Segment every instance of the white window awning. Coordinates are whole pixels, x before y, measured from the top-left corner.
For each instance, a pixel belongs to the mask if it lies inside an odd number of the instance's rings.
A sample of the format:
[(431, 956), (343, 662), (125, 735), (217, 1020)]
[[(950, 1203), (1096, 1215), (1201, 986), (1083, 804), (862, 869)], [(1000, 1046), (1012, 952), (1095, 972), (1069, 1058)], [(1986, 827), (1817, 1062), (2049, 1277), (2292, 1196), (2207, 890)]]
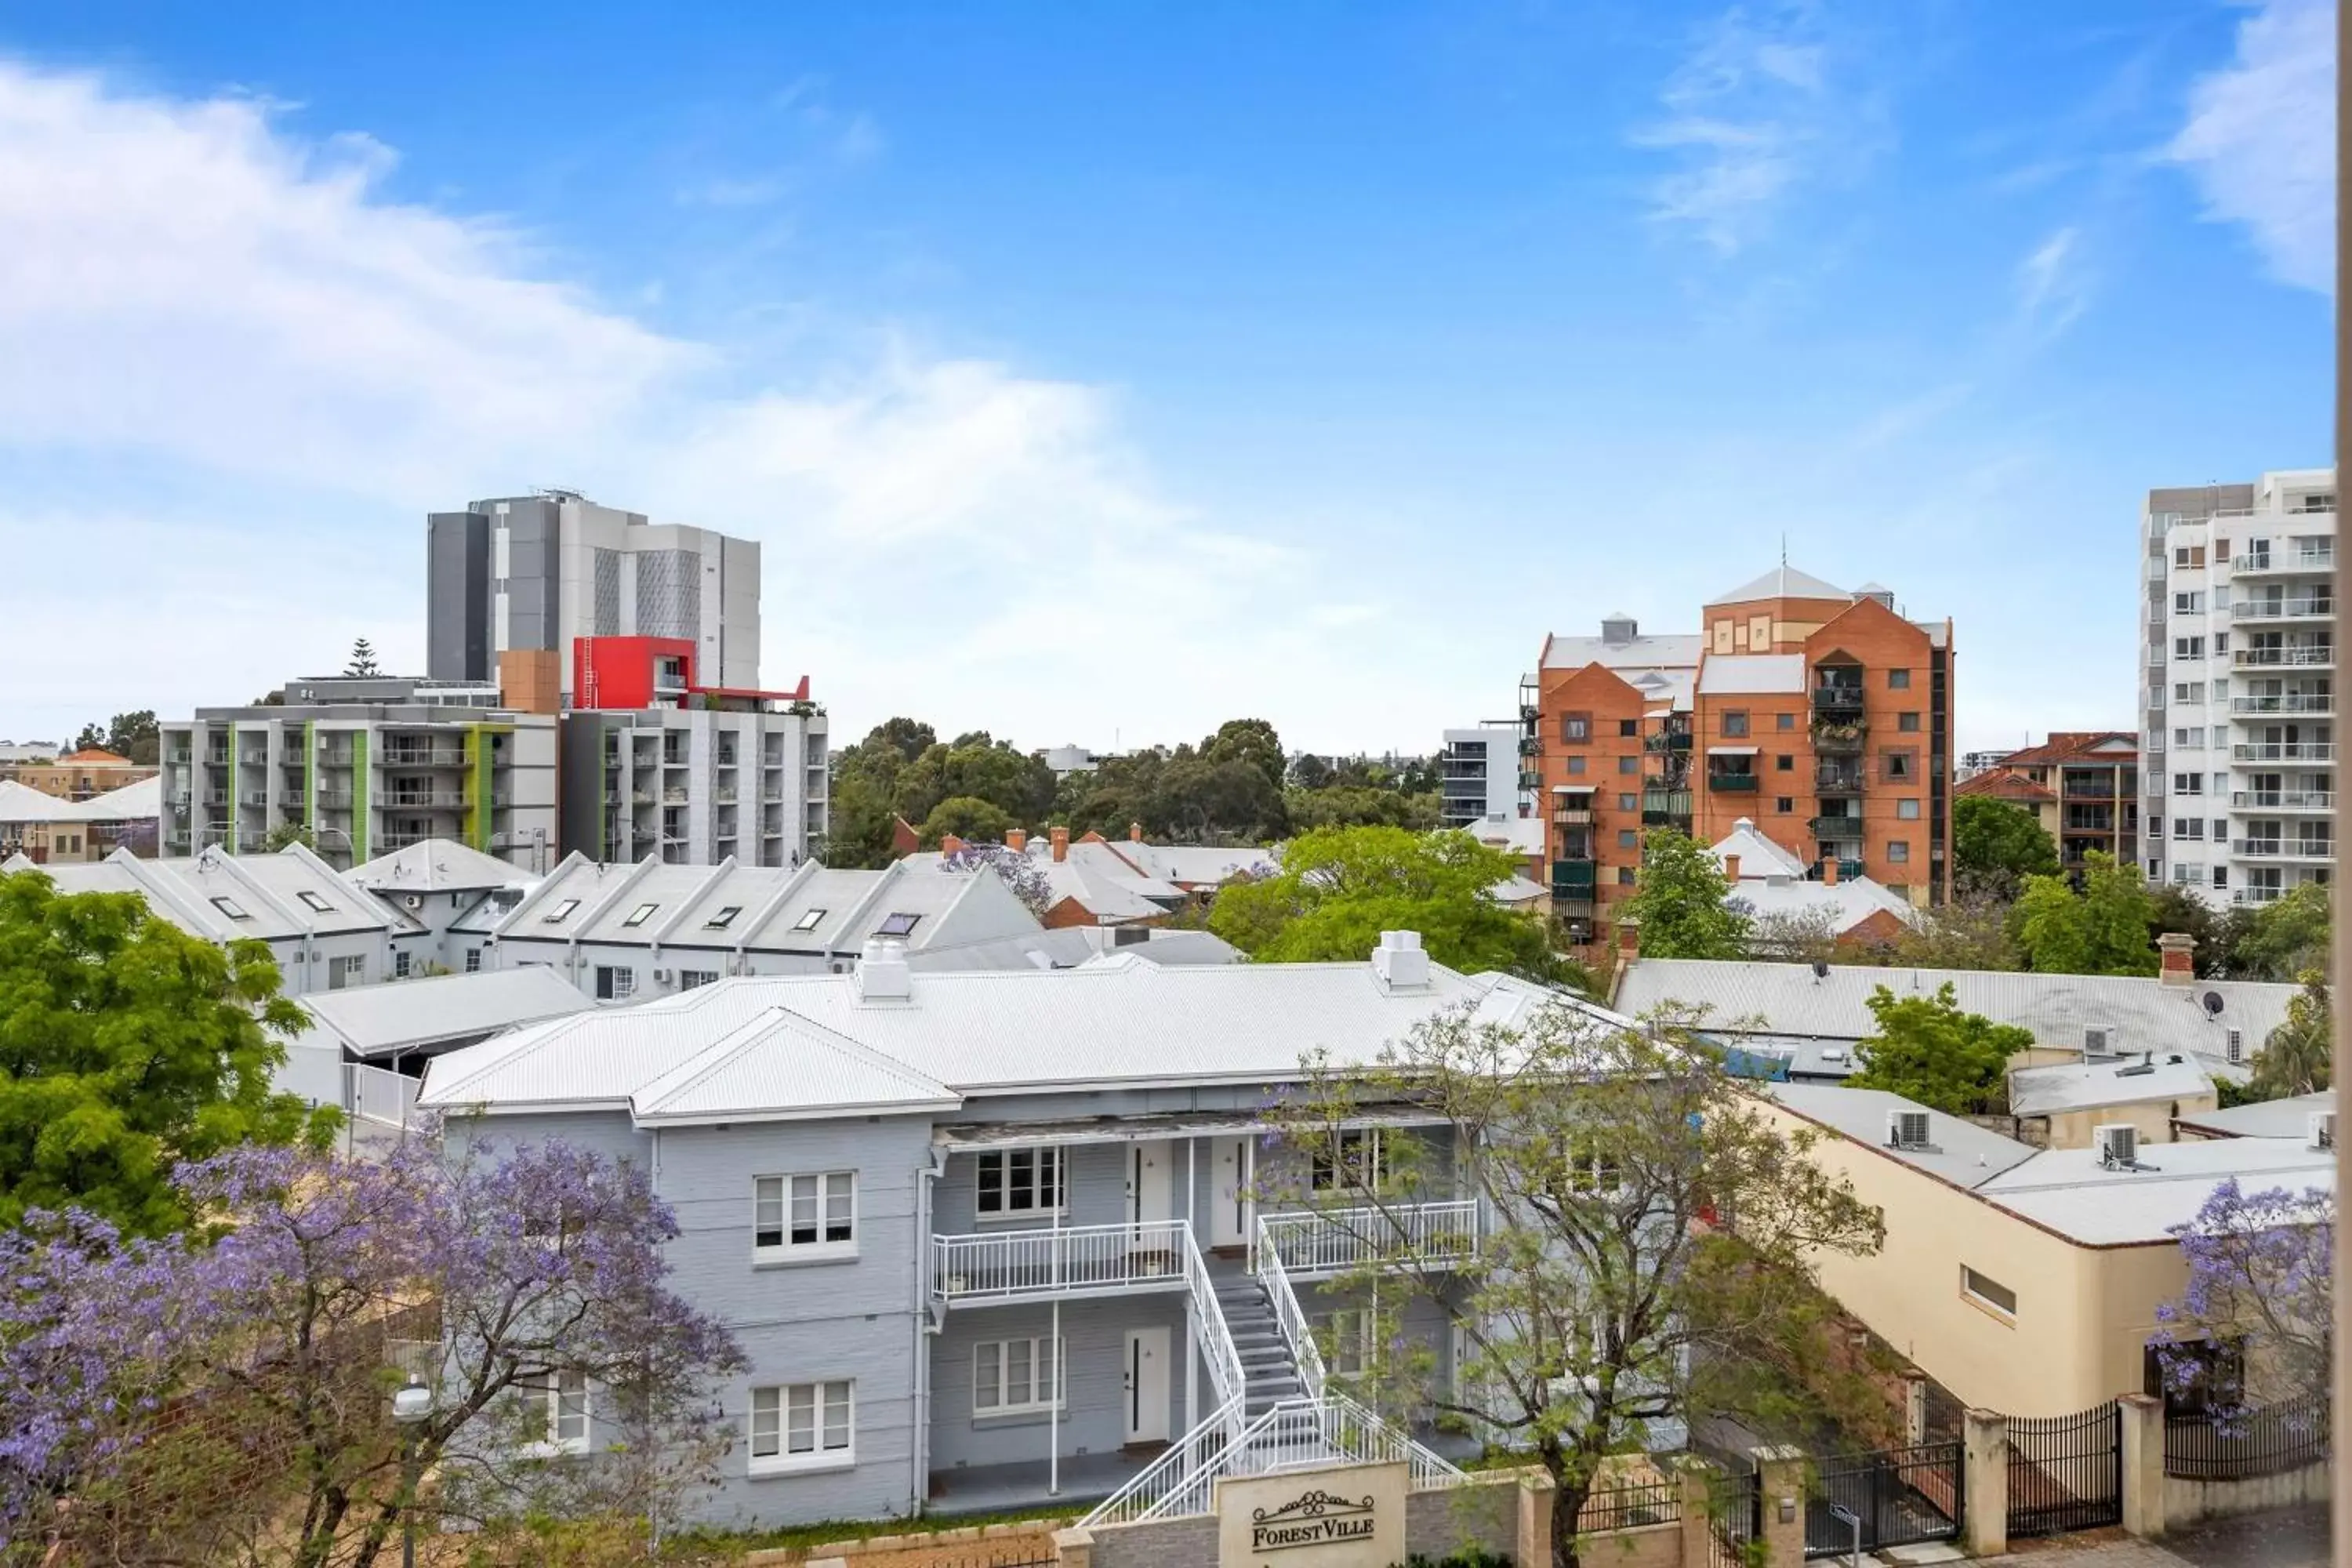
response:
[(1753, 756), (1759, 754), (1759, 747), (1752, 745), (1745, 746), (1709, 746), (1706, 753), (1710, 756)]

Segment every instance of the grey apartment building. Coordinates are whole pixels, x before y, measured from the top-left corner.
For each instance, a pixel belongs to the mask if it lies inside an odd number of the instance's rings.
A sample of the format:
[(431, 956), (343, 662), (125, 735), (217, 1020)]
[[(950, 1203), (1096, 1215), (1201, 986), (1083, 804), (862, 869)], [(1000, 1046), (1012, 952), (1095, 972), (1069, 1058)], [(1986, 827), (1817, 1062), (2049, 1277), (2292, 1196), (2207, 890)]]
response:
[[(773, 1525), (1098, 1499), (1152, 1484), (1290, 1401), (1323, 1399), (1363, 1363), (1364, 1303), (1326, 1284), (1351, 1260), (1348, 1230), (1326, 1211), (1274, 1209), (1260, 1162), (1286, 1159), (1263, 1138), (1268, 1086), (1297, 1079), (1307, 1054), (1360, 1065), (1443, 1009), (1518, 1026), (1549, 1005), (1576, 1009), (1598, 1027), (1623, 1026), (1616, 1016), (1506, 976), (1459, 974), (1431, 963), (1412, 932), (1389, 933), (1368, 963), (1166, 967), (1118, 952), (1070, 969), (978, 973), (915, 972), (894, 942), (872, 941), (853, 973), (719, 979), (679, 994), (531, 1026), (434, 1061), (421, 1103), (448, 1112), (447, 1142), (565, 1140), (640, 1163), (678, 1215), (675, 1285), (732, 1328), (751, 1364), (719, 1391), (738, 1438), (703, 1515), (715, 1523)], [(1349, 1132), (1374, 1170), (1381, 1138), (1424, 1138), (1442, 1188), (1410, 1212), (1433, 1253), (1477, 1247), (1492, 1222), (1454, 1177), (1444, 1133), (1425, 1109), (1367, 1104)], [(1402, 1325), (1450, 1368), (1460, 1363), (1440, 1304), (1419, 1300)], [(1306, 1190), (1348, 1192), (1345, 1175), (1319, 1166), (1298, 1174)], [(1411, 1443), (1416, 1466), (1449, 1468), (1424, 1431)], [(589, 1388), (583, 1449), (598, 1442), (597, 1391)]]
[[(688, 641), (704, 686), (749, 689), (760, 686), (760, 548), (757, 542), (692, 526), (653, 523), (643, 514), (604, 506), (573, 492), (550, 489), (530, 495), (470, 501), (463, 510), (427, 515), (427, 675), (446, 681), (503, 681), (516, 689), (551, 678), (564, 700), (529, 702), (541, 712), (572, 706), (573, 642), (584, 637), (645, 637)], [(517, 674), (509, 654), (525, 655), (526, 673)]]

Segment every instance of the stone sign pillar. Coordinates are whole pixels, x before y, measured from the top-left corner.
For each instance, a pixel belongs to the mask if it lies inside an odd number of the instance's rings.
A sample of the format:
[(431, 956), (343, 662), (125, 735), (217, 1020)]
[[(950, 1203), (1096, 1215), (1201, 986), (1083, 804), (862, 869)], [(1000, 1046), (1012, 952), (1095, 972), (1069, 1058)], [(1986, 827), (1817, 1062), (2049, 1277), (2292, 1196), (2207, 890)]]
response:
[(1216, 1510), (1219, 1521), (1219, 1568), (1391, 1568), (1406, 1561), (1406, 1508), (1410, 1487), (1409, 1466), (1402, 1462), (1335, 1466), (1269, 1475), (1224, 1478), (1216, 1482)]

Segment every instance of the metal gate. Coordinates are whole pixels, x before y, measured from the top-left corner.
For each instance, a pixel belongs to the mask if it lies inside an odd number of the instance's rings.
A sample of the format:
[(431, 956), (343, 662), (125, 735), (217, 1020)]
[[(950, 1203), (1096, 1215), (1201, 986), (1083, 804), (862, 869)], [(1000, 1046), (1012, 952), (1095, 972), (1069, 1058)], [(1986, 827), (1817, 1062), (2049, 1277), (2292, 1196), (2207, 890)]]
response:
[(2073, 1415), (2039, 1419), (2011, 1418), (2008, 1424), (2008, 1534), (2011, 1537), (2037, 1536), (2120, 1524), (2122, 1516), (2119, 1406), (2113, 1401)]
[(1853, 1548), (1853, 1528), (1832, 1510), (1841, 1508), (1860, 1520), (1862, 1551), (1956, 1538), (1959, 1534), (1964, 1469), (1961, 1443), (1949, 1442), (1821, 1459), (1807, 1497), (1806, 1551), (1808, 1558), (1843, 1554)]
[(1712, 1568), (1749, 1568), (1754, 1547), (1762, 1536), (1760, 1476), (1753, 1472), (1729, 1474), (1715, 1481), (1710, 1488), (1708, 1506)]

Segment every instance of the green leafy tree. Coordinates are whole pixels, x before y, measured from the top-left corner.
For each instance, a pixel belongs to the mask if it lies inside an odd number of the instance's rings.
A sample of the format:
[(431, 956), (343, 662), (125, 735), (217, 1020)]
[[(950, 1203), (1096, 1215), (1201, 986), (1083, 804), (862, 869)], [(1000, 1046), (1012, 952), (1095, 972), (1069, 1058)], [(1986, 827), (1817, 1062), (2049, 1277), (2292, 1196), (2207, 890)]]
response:
[(2218, 913), (2187, 887), (2166, 884), (2149, 888), (2149, 942), (2152, 946), (2158, 935), (2175, 932), (2188, 934), (2196, 942), (2195, 957), (2198, 974), (2214, 978), (2231, 977), (2234, 973), (2234, 950), (2242, 927), (2238, 916), (2250, 912), (2236, 907)]
[(159, 1235), (183, 1226), (188, 1215), (170, 1183), (174, 1165), (245, 1143), (325, 1142), (341, 1121), (335, 1110), (310, 1110), (299, 1097), (271, 1091), (269, 1072), (286, 1058), (279, 1037), (302, 1027), (304, 1015), (278, 994), (279, 975), (265, 944), (246, 940), (223, 950), (150, 915), (139, 896), (110, 893), (60, 894), (46, 876), (31, 871), (0, 876), (0, 1224), (16, 1224), (26, 1208), (79, 1205), (135, 1234)]
[(262, 837), (262, 850), (268, 853), (277, 853), (296, 843), (315, 849), (315, 837), (311, 828), (304, 823), (282, 823), (268, 829)]
[(1960, 795), (1952, 804), (1955, 879), (1969, 887), (2005, 898), (2015, 898), (2028, 876), (2057, 874), (2060, 866), (2056, 846), (2032, 812), (2012, 803), (1984, 795)]
[(2016, 938), (2030, 968), (2037, 972), (2126, 975), (2155, 973), (2159, 964), (2149, 937), (2151, 900), (2137, 866), (2118, 864), (2113, 856), (2095, 851), (2086, 856), (2083, 888), (2078, 891), (2062, 876), (2030, 876), (2015, 909)]
[(1313, 790), (1297, 785), (1286, 792), (1286, 809), (1292, 829), (1302, 831), (1322, 826), (1386, 825), (1426, 831), (1435, 829), (1440, 820), (1439, 802), (1434, 795), (1412, 795), (1364, 786), (1335, 785)]
[(1848, 1087), (1884, 1089), (1956, 1116), (1996, 1111), (2005, 1103), (2006, 1069), (2012, 1056), (2034, 1045), (2030, 1029), (1997, 1023), (1958, 1007), (1955, 988), (1948, 982), (1932, 996), (1896, 996), (1887, 986), (1877, 987), (1868, 1002), (1876, 1031), (1857, 1046), (1860, 1070), (1847, 1079)]
[[(1822, 1397), (1821, 1352), (1833, 1310), (1814, 1279), (1818, 1258), (1872, 1255), (1884, 1244), (1883, 1215), (1811, 1157), (1819, 1135), (1780, 1120), (1680, 1029), (1626, 1029), (1559, 1005), (1513, 1029), (1449, 1011), (1420, 1024), (1369, 1070), (1309, 1060), (1301, 1084), (1275, 1099), (1267, 1149), (1258, 1159), (1258, 1201), (1318, 1213), (1356, 1261), (1328, 1285), (1372, 1319), (1361, 1368), (1328, 1373), (1345, 1391), (1391, 1415), (1433, 1410), (1442, 1425), (1530, 1458), (1552, 1479), (1550, 1568), (1612, 1563), (1614, 1553), (1579, 1538), (1578, 1519), (1609, 1457), (1656, 1446), (1659, 1435), (1705, 1412), (1780, 1438), (1847, 1415), (1853, 1405)], [(1436, 1245), (1414, 1220), (1422, 1204), (1467, 1195), (1495, 1217), (1474, 1250)], [(1312, 1173), (1362, 1171), (1363, 1120), (1375, 1108), (1407, 1110), (1423, 1127), (1382, 1131), (1378, 1177), (1317, 1187)]]
[(961, 796), (987, 801), (1017, 826), (1043, 821), (1057, 793), (1055, 776), (1045, 762), (980, 732), (959, 737), (953, 744), (935, 744), (897, 770), (891, 782), (894, 812), (911, 823), (923, 823), (943, 801)]
[(1885, 963), (1899, 967), (2013, 972), (2025, 966), (2011, 929), (2014, 923), (2012, 906), (1979, 891), (1961, 890), (1943, 906), (1917, 912), (1913, 924), (1890, 948), (1859, 954), (1867, 962)]
[(1203, 742), (1199, 752), (1202, 760), (1213, 764), (1239, 761), (1257, 769), (1276, 792), (1280, 792), (1287, 771), (1287, 761), (1277, 732), (1270, 722), (1258, 719), (1228, 720)]
[(971, 796), (953, 796), (940, 803), (922, 822), (919, 830), (924, 847), (937, 849), (945, 837), (951, 835), (965, 841), (1001, 842), (1014, 824), (1008, 815), (989, 801)]
[(97, 724), (85, 724), (76, 736), (69, 749), (76, 752), (106, 749), (107, 735)]
[(1291, 765), (1289, 775), (1290, 783), (1303, 791), (1320, 791), (1331, 783), (1333, 771), (1327, 760), (1313, 753), (1302, 753)]
[(2252, 1100), (2290, 1098), (2327, 1089), (2332, 1081), (2332, 1007), (2329, 989), (2322, 974), (2315, 969), (2302, 975), (2302, 989), (2289, 1001), (2286, 1019), (2273, 1029), (2253, 1062), (2249, 1087)]
[(2308, 969), (2326, 970), (2331, 931), (2331, 893), (2326, 884), (2305, 883), (2294, 887), (2272, 903), (2250, 909), (2231, 956), (2231, 972), (2236, 977), (2275, 981), (2296, 977)]
[(1640, 921), (1640, 951), (1643, 957), (1728, 960), (1747, 956), (1750, 922), (1744, 912), (1728, 902), (1733, 885), (1706, 847), (1676, 829), (1661, 826), (1647, 835), (1634, 893), (1618, 906), (1618, 916)]
[[(856, 745), (833, 753), (827, 836), (819, 856), (825, 865), (845, 868), (877, 868), (888, 863), (894, 852), (895, 802), (898, 774), (938, 743), (930, 725), (901, 715), (877, 726)], [(927, 809), (910, 820), (919, 823), (929, 813)]]
[(355, 638), (345, 674), (353, 677), (371, 677), (382, 674), (374, 651), (368, 638), (362, 637)]
[(1385, 930), (1415, 930), (1434, 961), (1464, 972), (1498, 970), (1547, 979), (1559, 969), (1541, 923), (1497, 905), (1486, 895), (1515, 869), (1512, 858), (1457, 832), (1425, 834), (1386, 826), (1319, 829), (1302, 835), (1285, 848), (1280, 873), (1255, 881), (1233, 883), (1220, 891), (1210, 912), (1210, 929), (1260, 962), (1361, 961), (1369, 956)]

